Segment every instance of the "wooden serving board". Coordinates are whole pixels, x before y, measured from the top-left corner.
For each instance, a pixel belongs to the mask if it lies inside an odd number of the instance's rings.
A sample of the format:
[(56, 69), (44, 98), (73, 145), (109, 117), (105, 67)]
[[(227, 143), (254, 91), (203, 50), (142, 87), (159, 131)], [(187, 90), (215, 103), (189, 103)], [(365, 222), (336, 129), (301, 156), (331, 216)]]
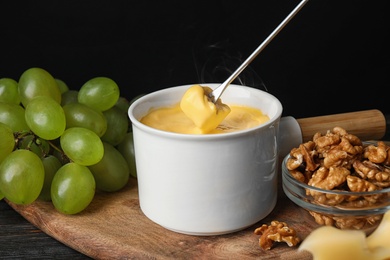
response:
[[(65, 215), (56, 211), (51, 202), (38, 201), (26, 206), (16, 205), (7, 201), (9, 205), (34, 225), (47, 234), (68, 246), (86, 255), (96, 259), (241, 259), (251, 259), (255, 258), (268, 259), (313, 259), (309, 252), (298, 252), (296, 247), (290, 248), (286, 243), (276, 243), (272, 250), (263, 251), (258, 244), (259, 236), (254, 234), (254, 230), (264, 224), (269, 225), (272, 220), (284, 221), (291, 227), (295, 228), (302, 241), (310, 232), (318, 226), (308, 214), (289, 200), (285, 195), (279, 182), (278, 201), (273, 211), (265, 218), (247, 229), (230, 234), (214, 236), (194, 236), (177, 233), (166, 229), (156, 224), (147, 218), (140, 209), (137, 184), (136, 179), (132, 178), (123, 190), (113, 193), (98, 192), (89, 207), (81, 213), (74, 215)], [(379, 139), (385, 134), (386, 122), (382, 113), (377, 109), (329, 116), (317, 117), (297, 120), (301, 128), (303, 137), (307, 138), (315, 132), (331, 129), (331, 125), (338, 125), (357, 135), (364, 140)]]
[(214, 236), (195, 236), (176, 233), (162, 227), (148, 219), (141, 210), (139, 204), (137, 182), (133, 177), (122, 191), (111, 193), (98, 192), (93, 201), (85, 211), (75, 215), (65, 215), (56, 211), (51, 202), (36, 201), (28, 206), (16, 205), (8, 201), (6, 202), (26, 219), (44, 232), (66, 245), (94, 259), (251, 259), (255, 258), (268, 259), (312, 259), (311, 255), (307, 252), (298, 252), (296, 247), (289, 248), (286, 243), (276, 243), (272, 249), (265, 251), (258, 244), (259, 236), (254, 234), (254, 230), (263, 224), (269, 224), (273, 220), (284, 221), (297, 230), (300, 238), (303, 239), (317, 226), (308, 218), (303, 217), (304, 212), (288, 199), (280, 189), (277, 205), (271, 214), (254, 225), (244, 230), (229, 234)]

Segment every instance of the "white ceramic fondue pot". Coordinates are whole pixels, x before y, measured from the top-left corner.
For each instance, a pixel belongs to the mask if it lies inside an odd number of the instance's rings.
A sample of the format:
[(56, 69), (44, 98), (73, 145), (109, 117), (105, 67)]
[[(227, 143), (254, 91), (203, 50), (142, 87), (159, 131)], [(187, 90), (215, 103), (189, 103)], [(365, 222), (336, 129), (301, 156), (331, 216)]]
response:
[[(271, 119), (267, 122), (254, 128), (231, 133), (199, 135), (181, 134), (158, 130), (142, 124), (139, 120), (153, 108), (169, 106), (179, 102), (185, 92), (191, 85), (187, 85), (163, 89), (144, 96), (135, 101), (129, 108), (129, 117), (132, 123), (134, 139), (140, 206), (142, 211), (152, 221), (172, 231), (194, 235), (214, 235), (230, 233), (249, 227), (267, 216), (274, 208), (277, 200), (278, 160), (278, 137), (280, 119), (282, 114), (282, 106), (278, 99), (266, 92), (253, 88), (231, 84), (222, 96), (222, 101), (227, 104), (236, 104), (258, 108)], [(220, 84), (201, 84), (213, 89)]]

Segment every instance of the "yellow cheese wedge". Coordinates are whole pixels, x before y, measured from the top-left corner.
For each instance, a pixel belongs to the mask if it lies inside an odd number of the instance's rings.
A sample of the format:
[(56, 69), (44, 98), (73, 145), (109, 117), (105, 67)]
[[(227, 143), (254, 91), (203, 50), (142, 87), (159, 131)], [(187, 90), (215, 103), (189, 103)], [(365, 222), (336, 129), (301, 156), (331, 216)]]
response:
[(366, 240), (366, 234), (361, 230), (343, 230), (330, 226), (321, 226), (310, 233), (300, 245), (298, 250), (305, 250), (311, 252), (314, 260), (343, 260), (347, 259), (360, 260), (379, 260), (390, 259), (390, 252), (389, 243), (385, 247), (381, 246), (374, 248), (369, 247)]
[(207, 133), (215, 129), (225, 118), (230, 112), (230, 107), (222, 103), (220, 99), (215, 103), (209, 100), (208, 96), (212, 91), (212, 89), (208, 87), (203, 87), (199, 85), (194, 85), (189, 88), (185, 93), (182, 98), (180, 102), (180, 106), (185, 115), (193, 121), (195, 125), (199, 128), (202, 133)]
[[(390, 249), (390, 210), (388, 210), (384, 215), (380, 223), (373, 233), (370, 234), (367, 238), (367, 243), (369, 247), (369, 248), (386, 247)], [(390, 258), (390, 253), (388, 256), (389, 260)]]
[(305, 250), (311, 252), (314, 260), (343, 260), (347, 259), (360, 260), (373, 260), (372, 255), (366, 243), (366, 236), (364, 232), (360, 230), (341, 230), (331, 226), (321, 226), (313, 231), (303, 240), (298, 249), (299, 250)]

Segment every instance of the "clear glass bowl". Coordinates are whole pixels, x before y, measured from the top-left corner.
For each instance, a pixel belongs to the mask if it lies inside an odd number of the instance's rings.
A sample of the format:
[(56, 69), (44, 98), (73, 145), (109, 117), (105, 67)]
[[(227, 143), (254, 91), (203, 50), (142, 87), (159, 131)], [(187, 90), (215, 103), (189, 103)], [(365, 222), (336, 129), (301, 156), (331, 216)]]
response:
[[(357, 229), (362, 230), (369, 234), (377, 227), (386, 211), (390, 210), (390, 188), (367, 192), (354, 192), (346, 191), (324, 190), (309, 185), (294, 178), (290, 173), (286, 165), (288, 159), (291, 155), (287, 155), (282, 162), (282, 184), (283, 190), (287, 197), (297, 205), (304, 209), (305, 213), (315, 221), (318, 225), (329, 225), (334, 226), (340, 229)], [(362, 203), (368, 199), (371, 203)]]

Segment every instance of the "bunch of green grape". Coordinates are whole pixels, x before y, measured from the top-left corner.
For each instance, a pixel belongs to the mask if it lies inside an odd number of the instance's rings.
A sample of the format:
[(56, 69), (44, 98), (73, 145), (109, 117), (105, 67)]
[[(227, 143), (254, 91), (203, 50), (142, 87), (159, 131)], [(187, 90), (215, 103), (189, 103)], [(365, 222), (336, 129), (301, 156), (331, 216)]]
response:
[(107, 77), (96, 77), (89, 80), (77, 90), (70, 90), (65, 82), (52, 76), (49, 72), (41, 68), (33, 67), (23, 72), (18, 81), (11, 78), (0, 78), (0, 199), (5, 198), (13, 203), (26, 205), (38, 200), (51, 201), (57, 210), (65, 214), (75, 214), (81, 212), (91, 203), (97, 190), (105, 192), (115, 192), (125, 187), (130, 178), (136, 178), (133, 137), (127, 111), (131, 102), (120, 96), (120, 90), (115, 81)]

